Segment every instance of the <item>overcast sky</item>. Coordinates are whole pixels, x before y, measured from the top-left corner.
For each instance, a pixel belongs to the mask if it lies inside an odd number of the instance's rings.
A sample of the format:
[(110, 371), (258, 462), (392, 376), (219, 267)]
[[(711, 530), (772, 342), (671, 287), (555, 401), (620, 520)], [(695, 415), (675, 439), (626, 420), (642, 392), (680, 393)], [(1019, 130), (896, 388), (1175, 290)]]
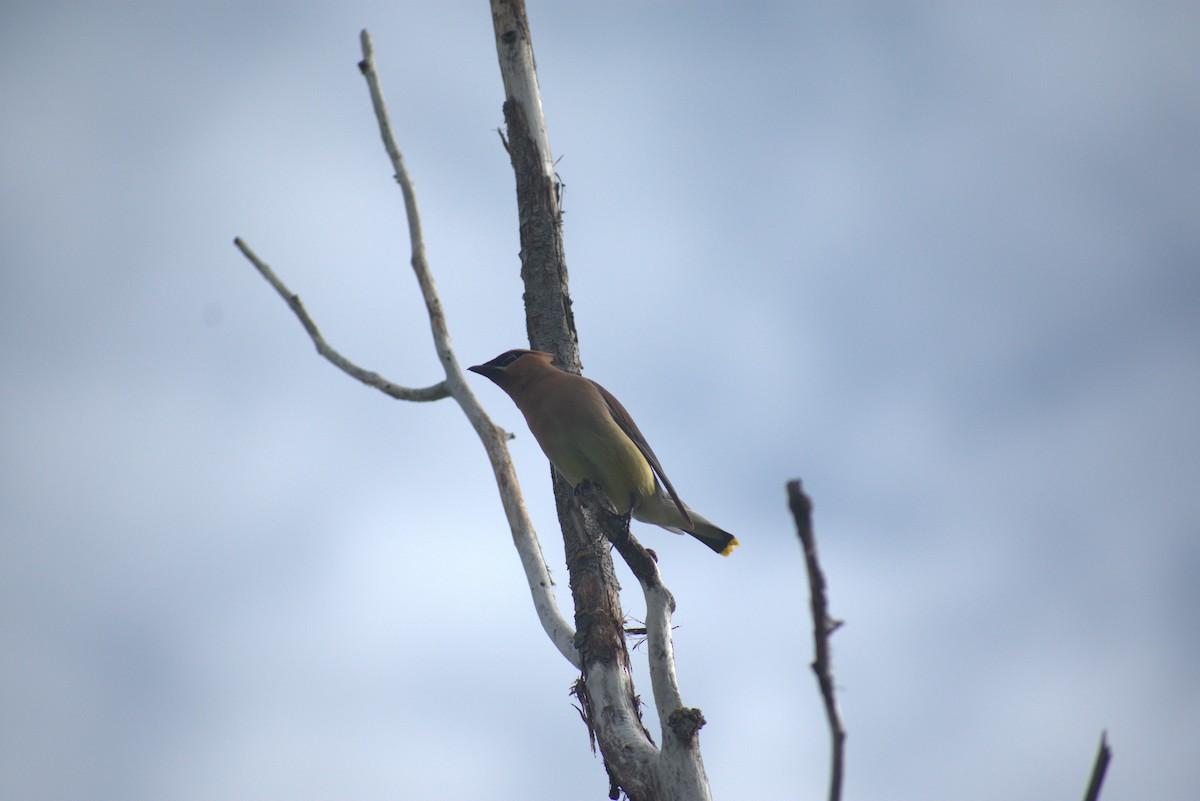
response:
[[(849, 735), (846, 799), (902, 801), (1061, 799), (1081, 796), (1101, 730), (1115, 748), (1105, 799), (1192, 798), (1200, 784), (1200, 13), (1193, 3), (529, 3), (548, 126), (565, 186), (565, 240), (585, 369), (630, 408), (684, 500), (742, 540), (733, 558), (639, 523), (678, 602), (675, 638), (683, 698), (707, 717), (700, 744), (716, 799), (823, 798), (829, 745), (814, 680), (802, 563), (785, 505), (784, 481), (800, 476), (811, 494), (837, 631), (832, 655)], [(24, 801), (603, 799), (608, 781), (566, 692), (576, 676), (540, 631), (482, 450), (454, 403), (398, 404), (320, 360), (292, 314), (230, 244), (240, 234), (299, 293), (329, 340), (349, 358), (402, 384), (425, 386), (441, 378), (409, 262), (403, 211), (357, 66), (359, 29), (370, 28), (398, 137), (417, 185), (428, 249), (462, 365), (525, 345), (513, 180), (500, 140), (502, 90), (485, 2), (7, 4), (0, 32), (0, 438), (0, 798)], [(546, 463), (506, 395), (475, 375), (472, 386), (512, 442), (525, 494), (569, 610)], [(625, 607), (636, 618), (644, 606), (627, 577)]]

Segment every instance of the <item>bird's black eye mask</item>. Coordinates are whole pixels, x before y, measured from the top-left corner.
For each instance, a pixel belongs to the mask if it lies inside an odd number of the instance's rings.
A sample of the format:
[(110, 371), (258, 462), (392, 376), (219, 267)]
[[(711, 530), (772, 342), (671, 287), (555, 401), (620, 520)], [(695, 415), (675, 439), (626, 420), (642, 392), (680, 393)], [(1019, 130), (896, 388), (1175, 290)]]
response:
[(519, 350), (512, 350), (500, 355), (487, 364), (499, 368), (505, 368), (525, 353)]

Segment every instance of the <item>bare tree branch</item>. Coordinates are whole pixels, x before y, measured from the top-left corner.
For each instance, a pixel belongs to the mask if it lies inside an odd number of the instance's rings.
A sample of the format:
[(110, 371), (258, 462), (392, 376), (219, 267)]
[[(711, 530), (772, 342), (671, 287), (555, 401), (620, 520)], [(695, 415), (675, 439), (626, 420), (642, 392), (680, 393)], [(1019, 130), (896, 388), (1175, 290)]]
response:
[(300, 300), (276, 275), (269, 265), (262, 261), (239, 236), (234, 241), (235, 245), (285, 301), (298, 318), (315, 345), (318, 353), (347, 374), (367, 385), (376, 388), (395, 399), (420, 402), (440, 400), (450, 395), (445, 380), (426, 388), (414, 389), (397, 385), (384, 378), (377, 373), (361, 368), (343, 356), (328, 344)]
[(670, 617), (675, 608), (674, 598), (662, 581), (655, 555), (636, 540), (629, 531), (630, 516), (617, 514), (603, 490), (587, 481), (576, 492), (575, 513), (583, 529), (591, 522), (620, 553), (638, 580), (646, 601), (646, 642), (652, 689), (661, 728), (661, 749), (657, 750), (640, 720), (625, 720), (620, 727), (621, 737), (614, 737), (610, 749), (601, 748), (611, 773), (632, 798), (656, 797), (703, 800), (711, 797), (699, 750), (698, 732), (705, 722), (700, 710), (683, 706), (675, 669)]
[(425, 302), (435, 344), (440, 359), (447, 369), (447, 380), (456, 381), (465, 387), (465, 379), (456, 361), (450, 342), (449, 332), (441, 302), (426, 257), (421, 223), (414, 189), (402, 155), (395, 140), (375, 65), (372, 42), (368, 31), (364, 28), (360, 35), (363, 57), (358, 66), (366, 79), (384, 147), (392, 164), (395, 179), (399, 185), (404, 199), (412, 253), (411, 263)]
[(804, 492), (799, 479), (787, 483), (789, 503), (804, 553), (810, 589), (810, 607), (814, 626), (813, 630), (815, 657), (811, 667), (817, 678), (831, 735), (831, 764), (829, 801), (839, 801), (843, 782), (845, 732), (837, 704), (829, 650), (830, 636), (842, 623), (829, 617), (825, 579), (819, 563), (812, 521), (812, 501)]
[(531, 520), (525, 507), (514, 468), (506, 444), (506, 433), (490, 420), (470, 390), (453, 351), (441, 302), (427, 262), (414, 190), (393, 135), (374, 64), (374, 57), (368, 32), (364, 30), (361, 36), (363, 60), (358, 64), (367, 80), (382, 138), (404, 197), (412, 251), (411, 263), (424, 299), (439, 360), (445, 372), (445, 379), (432, 387), (413, 389), (400, 386), (354, 364), (327, 343), (300, 300), (253, 251), (241, 238), (235, 239), (235, 245), (293, 310), (321, 355), (349, 375), (399, 400), (428, 401), (451, 397), (459, 404), (483, 443), (493, 469), (503, 506), (541, 624), (562, 655), (578, 669), (582, 666), (573, 628), (560, 612), (553, 591), (553, 583)]
[[(671, 634), (671, 616), (675, 609), (675, 599), (663, 583), (655, 555), (632, 536), (629, 527), (629, 516), (618, 515), (601, 489), (588, 483), (576, 491), (581, 500), (587, 500), (580, 507), (581, 513), (595, 515), (597, 523), (607, 538), (622, 556), (639, 582), (646, 600), (645, 630), (652, 689), (661, 725), (667, 728), (669, 716), (683, 705), (675, 670)], [(664, 731), (663, 742), (669, 739)]]
[[(584, 499), (580, 507), (571, 488), (555, 475), (554, 484), (568, 557), (576, 624), (574, 629), (558, 610), (548, 569), (522, 499), (505, 442), (506, 434), (487, 417), (468, 387), (451, 346), (444, 312), (427, 261), (415, 195), (401, 152), (397, 146), (376, 71), (370, 34), (363, 30), (360, 69), (366, 79), (384, 146), (404, 197), (412, 252), (411, 265), (425, 301), (435, 347), (446, 378), (434, 386), (417, 389), (403, 387), (352, 363), (327, 343), (300, 300), (239, 237), (234, 243), (291, 308), (323, 357), (356, 379), (399, 400), (427, 401), (451, 397), (460, 405), (486, 448), (540, 621), (559, 651), (583, 674), (577, 689), (581, 710), (609, 771), (612, 798), (622, 791), (637, 801), (706, 801), (710, 796), (696, 740), (704, 720), (699, 711), (682, 706), (673, 660), (669, 623), (674, 604), (649, 553), (628, 536), (628, 520), (624, 521), (623, 553), (634, 566), (647, 601), (647, 633), (653, 689), (662, 727), (663, 748), (657, 748), (642, 722), (632, 680), (619, 597), (607, 540), (594, 517), (599, 501)], [(521, 241), (522, 275), (526, 288), (527, 325), (532, 346), (555, 353), (561, 364), (578, 372), (580, 364), (562, 245), (559, 194), (537, 87), (522, 0), (493, 0), (493, 15), (506, 91), (504, 111), (509, 131), (505, 141), (517, 178)]]
[(1112, 757), (1112, 753), (1107, 741), (1107, 732), (1103, 731), (1085, 796), (1083, 801), (1098, 801), (1107, 769)]
[(675, 609), (674, 597), (663, 583), (654, 552), (645, 548), (630, 532), (628, 515), (619, 515), (601, 489), (588, 482), (576, 492), (586, 502), (579, 507), (583, 514), (594, 514), (598, 525), (629, 566), (642, 587), (646, 603), (645, 631), (653, 694), (661, 724), (664, 728), (663, 741), (670, 739), (666, 730), (670, 716), (683, 706), (674, 663), (671, 616)]
[(514, 171), (518, 204), (521, 267), (528, 337), (532, 348), (555, 354), (557, 365), (578, 374), (582, 367), (570, 295), (562, 228), (560, 190), (542, 106), (524, 0), (490, 0), (498, 58), (505, 94), (503, 109), (508, 137), (502, 137)]
[[(684, 714), (673, 719), (686, 737), (664, 735), (664, 749), (655, 749), (642, 723), (629, 667), (630, 659), (624, 635), (624, 621), (609, 546), (596, 521), (602, 513), (595, 497), (576, 497), (572, 487), (555, 475), (553, 484), (568, 562), (584, 682), (575, 686), (584, 713), (609, 773), (611, 797), (615, 798), (618, 788), (637, 801), (706, 801), (710, 792), (695, 736), (701, 716)], [(542, 108), (524, 0), (491, 0), (496, 46), (506, 96), (503, 108), (508, 136), (502, 136), (515, 172), (527, 330), (531, 347), (554, 354), (558, 365), (577, 374), (582, 368), (572, 310), (563, 240), (560, 192)], [(657, 610), (652, 648), (658, 654), (653, 683), (657, 708), (667, 711), (666, 720), (681, 709), (672, 666), (668, 673), (661, 662), (670, 658), (669, 625), (661, 632), (668, 596), (658, 579), (647, 599)]]

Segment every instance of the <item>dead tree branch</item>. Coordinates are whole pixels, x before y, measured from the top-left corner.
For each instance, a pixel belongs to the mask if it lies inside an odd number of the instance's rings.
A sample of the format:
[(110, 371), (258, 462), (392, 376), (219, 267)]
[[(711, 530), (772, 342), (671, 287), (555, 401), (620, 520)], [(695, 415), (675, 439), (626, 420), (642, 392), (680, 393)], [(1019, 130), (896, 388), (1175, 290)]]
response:
[(299, 296), (294, 293), (279, 279), (270, 266), (260, 259), (239, 236), (233, 243), (285, 301), (297, 317), (312, 340), (319, 354), (347, 374), (367, 385), (375, 388), (396, 399), (419, 402), (440, 400), (451, 395), (445, 381), (423, 388), (415, 389), (396, 385), (374, 372), (360, 367), (344, 357), (326, 341), (304, 306)]
[[(577, 492), (586, 503), (579, 506), (583, 515), (594, 514), (598, 525), (629, 566), (642, 588), (646, 604), (645, 628), (648, 659), (652, 689), (661, 728), (661, 739), (664, 762), (690, 759), (690, 752), (698, 749), (697, 734), (705, 721), (699, 709), (684, 707), (676, 673), (671, 628), (671, 616), (675, 609), (675, 599), (662, 581), (655, 554), (641, 545), (630, 533), (628, 516), (618, 515), (601, 489), (587, 483)], [(702, 770), (694, 774), (683, 773), (679, 780), (695, 782), (684, 797), (702, 797), (696, 794), (707, 792), (707, 779)]]
[[(561, 615), (552, 591), (553, 583), (522, 499), (503, 433), (488, 417), (468, 387), (451, 345), (446, 317), (427, 261), (415, 192), (394, 135), (377, 74), (370, 36), (363, 30), (360, 69), (367, 82), (382, 140), (404, 198), (411, 248), (411, 265), (425, 302), (435, 348), (445, 379), (425, 389), (403, 387), (348, 360), (327, 342), (299, 298), (239, 236), (234, 244), (295, 313), (320, 355), (352, 377), (399, 400), (428, 401), (451, 397), (459, 404), (486, 448), (539, 618), (558, 650), (583, 674), (579, 689), (581, 707), (609, 772), (612, 798), (622, 791), (637, 801), (704, 800), (710, 797), (695, 735), (704, 721), (698, 710), (682, 707), (675, 675), (669, 618), (675, 604), (646, 551), (634, 543), (621, 550), (635, 567), (647, 600), (652, 682), (663, 731), (663, 749), (658, 749), (642, 723), (632, 681), (624, 624), (608, 541), (595, 517), (599, 506), (596, 498), (580, 500), (558, 476), (554, 479), (575, 607), (575, 627)], [(562, 243), (558, 182), (553, 169), (522, 0), (493, 0), (492, 10), (505, 89), (506, 144), (516, 175), (528, 331), (532, 347), (554, 353), (562, 365), (579, 372), (580, 363)]]
[[(656, 705), (664, 719), (664, 748), (656, 749), (642, 724), (631, 677), (618, 589), (608, 543), (597, 522), (605, 514), (594, 493), (577, 496), (566, 482), (555, 475), (553, 483), (568, 562), (584, 681), (575, 687), (591, 733), (599, 745), (610, 779), (611, 798), (620, 790), (636, 801), (706, 801), (710, 794), (695, 734), (702, 719), (697, 711), (681, 709), (672, 665), (669, 672), (661, 664), (670, 659), (669, 624), (660, 632), (669, 597), (656, 574), (647, 595), (656, 610), (651, 650), (660, 653), (652, 682)], [(559, 366), (577, 373), (582, 369), (572, 309), (562, 232), (560, 190), (542, 108), (524, 0), (491, 0), (497, 52), (505, 91), (506, 148), (514, 170), (518, 207), (521, 267), (529, 342), (532, 348), (553, 353)], [(672, 719), (686, 736), (665, 736)]]
[(1085, 793), (1084, 801), (1098, 801), (1107, 769), (1112, 757), (1111, 749), (1107, 742), (1107, 734), (1105, 730), (1102, 734), (1090, 777), (1088, 786)]
[(829, 615), (825, 579), (819, 563), (812, 521), (812, 501), (804, 492), (799, 479), (787, 483), (789, 505), (803, 549), (809, 582), (815, 656), (811, 666), (816, 676), (823, 701), (831, 737), (831, 761), (829, 801), (839, 801), (843, 782), (845, 733), (837, 703), (831, 666), (829, 642), (831, 634), (842, 624)]
[(415, 193), (400, 151), (395, 142), (374, 63), (374, 56), (368, 31), (361, 33), (363, 58), (359, 66), (367, 81), (382, 139), (404, 198), (412, 252), (411, 263), (425, 302), (437, 355), (445, 373), (444, 380), (430, 387), (415, 389), (400, 386), (371, 371), (360, 368), (328, 344), (296, 294), (292, 292), (240, 237), (235, 239), (235, 245), (285, 301), (300, 321), (322, 356), (351, 376), (399, 400), (430, 401), (451, 396), (460, 406), (482, 441), (492, 466), (504, 509), (525, 573), (539, 619), (548, 636), (565, 658), (578, 668), (582, 665), (575, 641), (575, 631), (559, 610), (552, 588), (553, 584), (535, 530), (526, 510), (515, 471), (507, 448), (505, 432), (492, 422), (471, 392), (451, 346), (447, 323), (426, 257)]

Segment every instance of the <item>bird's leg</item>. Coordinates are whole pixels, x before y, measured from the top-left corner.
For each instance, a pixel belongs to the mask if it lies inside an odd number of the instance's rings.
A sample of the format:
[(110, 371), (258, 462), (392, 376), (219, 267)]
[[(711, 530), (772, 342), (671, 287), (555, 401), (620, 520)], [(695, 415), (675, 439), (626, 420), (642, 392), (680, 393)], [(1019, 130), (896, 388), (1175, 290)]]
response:
[(573, 495), (578, 501), (590, 488), (594, 488), (607, 499), (614, 506), (613, 511), (618, 518), (623, 522), (627, 529), (632, 521), (632, 516), (633, 508), (636, 502), (636, 498), (633, 493), (630, 493), (629, 504), (626, 512), (623, 514), (615, 511), (615, 504), (604, 489), (603, 487), (587, 478), (584, 478), (580, 483), (572, 488)]
[(600, 527), (605, 537), (620, 553), (640, 580), (645, 576), (652, 577), (653, 571), (652, 563), (657, 562), (657, 555), (637, 542), (630, 530), (633, 509), (631, 504), (629, 509), (624, 513), (616, 512), (611, 500), (599, 485), (586, 479), (573, 489), (574, 500), (577, 508), (581, 509), (589, 501), (593, 502), (589, 508), (591, 517)]

